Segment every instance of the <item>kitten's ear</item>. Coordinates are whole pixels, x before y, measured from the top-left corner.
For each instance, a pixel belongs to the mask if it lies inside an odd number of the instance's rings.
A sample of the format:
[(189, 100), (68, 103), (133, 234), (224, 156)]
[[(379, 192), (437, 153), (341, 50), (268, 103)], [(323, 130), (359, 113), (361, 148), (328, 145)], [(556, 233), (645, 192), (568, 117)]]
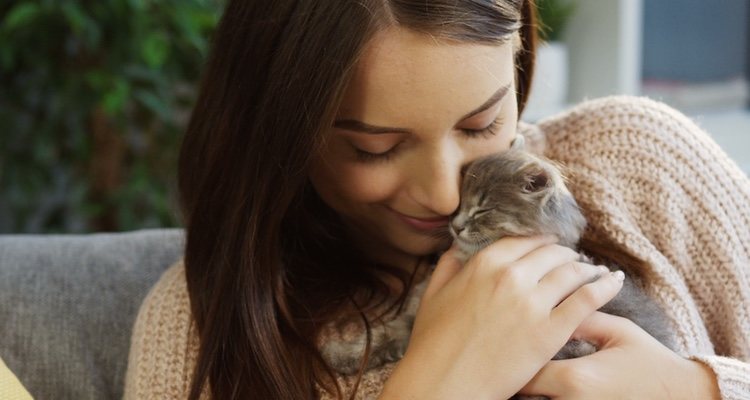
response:
[(525, 175), (523, 191), (526, 193), (533, 193), (538, 192), (546, 188), (550, 181), (546, 171), (542, 169), (537, 169), (530, 171)]
[(512, 142), (510, 148), (512, 150), (523, 150), (525, 146), (525, 139), (522, 134), (517, 134), (513, 141)]

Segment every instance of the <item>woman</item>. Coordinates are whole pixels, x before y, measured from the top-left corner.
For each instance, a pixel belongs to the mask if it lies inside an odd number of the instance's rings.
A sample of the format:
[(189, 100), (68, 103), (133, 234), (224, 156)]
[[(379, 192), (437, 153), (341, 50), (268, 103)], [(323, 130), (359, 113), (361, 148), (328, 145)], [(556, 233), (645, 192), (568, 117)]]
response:
[[(198, 101), (181, 149), (179, 183), (187, 235), (185, 258), (167, 270), (143, 303), (134, 329), (125, 398), (301, 399), (306, 398), (472, 398), (505, 399), (518, 392), (561, 398), (750, 398), (749, 273), (750, 184), (734, 164), (687, 118), (661, 104), (630, 98), (613, 98), (587, 103), (532, 127), (517, 123), (528, 95), (533, 68), (534, 38), (533, 4), (528, 0), (308, 0), (230, 1), (217, 31)], [(519, 130), (537, 150), (571, 168), (571, 187), (591, 223), (581, 247), (605, 260), (616, 261), (643, 278), (648, 290), (666, 309), (674, 325), (681, 353), (670, 351), (629, 321), (595, 312), (620, 290), (620, 281), (609, 275), (587, 285), (597, 268), (575, 262), (577, 255), (547, 237), (503, 238), (460, 266), (449, 249), (429, 274), (429, 266), (451, 243), (444, 234), (449, 215), (458, 207), (461, 169), (476, 158), (506, 149)], [(325, 363), (318, 349), (331, 326), (354, 319), (364, 331), (399, 309), (415, 282), (430, 278), (403, 360), (352, 376), (337, 376)], [(597, 343), (601, 351), (578, 360), (548, 361), (572, 335)]]

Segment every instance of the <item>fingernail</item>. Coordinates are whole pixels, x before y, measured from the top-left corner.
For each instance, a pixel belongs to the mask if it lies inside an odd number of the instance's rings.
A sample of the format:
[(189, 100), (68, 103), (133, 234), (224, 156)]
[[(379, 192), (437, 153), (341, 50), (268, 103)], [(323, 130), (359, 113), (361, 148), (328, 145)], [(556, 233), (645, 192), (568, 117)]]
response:
[(598, 268), (599, 272), (604, 273), (609, 272), (609, 270), (606, 266), (600, 265), (596, 268)]
[(612, 272), (612, 275), (620, 282), (624, 281), (624, 275), (623, 271), (619, 270), (618, 271)]

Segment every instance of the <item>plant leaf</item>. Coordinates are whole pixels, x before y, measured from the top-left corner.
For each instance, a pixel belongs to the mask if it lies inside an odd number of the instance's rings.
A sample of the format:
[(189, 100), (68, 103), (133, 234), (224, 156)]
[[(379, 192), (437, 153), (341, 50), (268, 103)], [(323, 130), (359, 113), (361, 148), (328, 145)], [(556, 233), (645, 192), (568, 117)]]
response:
[(113, 89), (106, 93), (103, 99), (103, 106), (104, 110), (108, 115), (113, 116), (117, 114), (122, 110), (130, 92), (130, 88), (126, 80), (122, 78), (118, 78), (115, 82)]
[(11, 31), (15, 30), (20, 26), (29, 24), (40, 12), (40, 7), (36, 4), (32, 2), (25, 2), (18, 4), (10, 10), (4, 19), (2, 25), (4, 30)]
[(151, 91), (145, 90), (136, 90), (133, 97), (149, 110), (155, 114), (166, 120), (169, 119), (169, 108), (165, 101)]
[(141, 52), (141, 56), (148, 66), (152, 68), (157, 68), (163, 65), (168, 55), (169, 49), (169, 39), (163, 32), (156, 32), (155, 33), (151, 33), (145, 38)]

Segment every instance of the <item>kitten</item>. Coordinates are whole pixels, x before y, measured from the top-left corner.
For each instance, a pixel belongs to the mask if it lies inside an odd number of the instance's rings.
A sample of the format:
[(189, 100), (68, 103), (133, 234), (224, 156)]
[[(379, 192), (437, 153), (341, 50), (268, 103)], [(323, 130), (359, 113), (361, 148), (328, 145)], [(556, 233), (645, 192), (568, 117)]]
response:
[[(464, 261), (489, 244), (505, 236), (527, 236), (541, 234), (556, 234), (560, 244), (575, 249), (586, 222), (573, 197), (566, 187), (560, 171), (551, 161), (534, 155), (523, 150), (523, 138), (519, 134), (508, 151), (476, 160), (466, 169), (461, 189), (461, 205), (451, 220), (449, 230), (459, 248), (459, 257)], [(648, 298), (632, 278), (626, 274), (623, 287), (616, 297), (599, 310), (630, 319), (666, 346), (674, 350), (673, 337), (668, 325), (668, 318), (655, 302)], [(427, 279), (414, 287), (402, 313), (389, 322), (372, 326), (372, 351), (365, 371), (389, 362), (400, 360), (405, 351), (419, 302), (428, 282)], [(348, 375), (356, 373), (359, 369), (367, 338), (363, 333), (345, 341), (329, 341), (321, 347), (324, 358), (338, 372)], [(552, 359), (576, 358), (595, 352), (596, 348), (586, 341), (570, 340)], [(517, 396), (513, 399), (545, 399), (545, 397), (527, 397)], [(615, 266), (608, 266), (612, 270), (620, 269)], [(583, 255), (582, 261), (589, 261)]]

